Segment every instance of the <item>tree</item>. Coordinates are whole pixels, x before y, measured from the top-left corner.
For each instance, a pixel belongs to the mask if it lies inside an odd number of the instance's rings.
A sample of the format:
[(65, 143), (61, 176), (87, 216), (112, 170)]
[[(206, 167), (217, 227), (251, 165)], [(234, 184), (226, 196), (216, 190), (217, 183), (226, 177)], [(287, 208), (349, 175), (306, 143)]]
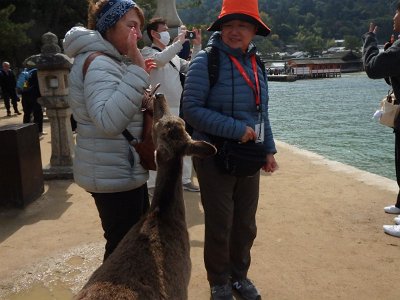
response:
[(349, 50), (356, 50), (358, 51), (362, 45), (361, 44), (361, 40), (359, 37), (351, 35), (347, 35), (345, 36), (344, 37), (344, 47)]
[(15, 12), (16, 8), (14, 5), (10, 5), (5, 8), (0, 10), (0, 55), (2, 59), (10, 61), (12, 65), (16, 65), (16, 61), (17, 59), (16, 54), (18, 50), (31, 43), (31, 39), (27, 36), (26, 31), (33, 26), (34, 22), (32, 21), (25, 23), (15, 23), (10, 20), (10, 16)]
[(138, 5), (138, 6), (142, 8), (144, 12), (145, 16), (145, 20), (147, 21), (154, 16), (157, 6), (156, 0), (138, 0), (136, 1)]
[(312, 56), (322, 51), (325, 45), (325, 43), (321, 36), (320, 31), (321, 33), (321, 29), (319, 28), (306, 29), (304, 26), (300, 26), (299, 31), (296, 36), (296, 41), (301, 45), (303, 50), (310, 53), (311, 55)]

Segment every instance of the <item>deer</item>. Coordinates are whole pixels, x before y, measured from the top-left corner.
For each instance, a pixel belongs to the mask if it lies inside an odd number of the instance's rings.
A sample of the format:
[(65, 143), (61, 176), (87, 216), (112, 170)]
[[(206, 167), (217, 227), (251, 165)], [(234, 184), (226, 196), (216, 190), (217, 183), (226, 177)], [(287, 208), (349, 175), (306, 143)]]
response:
[(214, 155), (217, 151), (214, 146), (204, 141), (196, 141), (191, 139), (190, 135), (186, 132), (184, 120), (171, 114), (165, 96), (159, 93), (154, 96), (153, 131), (153, 140), (156, 147), (155, 157), (157, 168), (156, 184), (151, 204), (148, 212), (125, 236), (114, 251), (92, 275), (74, 299), (79, 300), (108, 300), (125, 299), (129, 300), (144, 299), (166, 299), (183, 300), (188, 298), (188, 288), (191, 272), (190, 245), (185, 216), (185, 209), (182, 185), (182, 176), (183, 156), (188, 155), (202, 158)]

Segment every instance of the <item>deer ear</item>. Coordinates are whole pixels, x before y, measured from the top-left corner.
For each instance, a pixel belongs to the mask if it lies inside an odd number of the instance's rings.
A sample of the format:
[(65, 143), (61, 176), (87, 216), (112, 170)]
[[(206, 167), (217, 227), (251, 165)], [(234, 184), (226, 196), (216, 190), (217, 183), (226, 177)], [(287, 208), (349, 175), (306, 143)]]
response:
[(187, 147), (185, 151), (185, 154), (191, 156), (197, 156), (201, 158), (211, 156), (216, 154), (216, 148), (211, 144), (207, 142), (203, 141), (192, 141)]

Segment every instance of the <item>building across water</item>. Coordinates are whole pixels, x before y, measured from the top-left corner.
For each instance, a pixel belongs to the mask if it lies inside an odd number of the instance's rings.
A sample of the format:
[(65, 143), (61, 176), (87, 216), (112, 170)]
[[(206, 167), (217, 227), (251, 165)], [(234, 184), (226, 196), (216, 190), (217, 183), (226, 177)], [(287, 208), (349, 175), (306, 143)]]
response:
[[(276, 79), (280, 81), (294, 81), (292, 80), (281, 79), (282, 75), (291, 75), (298, 79), (325, 78), (336, 77), (340, 77), (342, 73), (358, 72), (363, 70), (362, 59), (351, 51), (345, 51), (326, 57), (302, 58), (291, 58), (286, 60), (278, 61), (266, 62), (266, 66), (269, 76), (269, 80), (273, 81)], [(279, 78), (274, 76), (279, 76)]]

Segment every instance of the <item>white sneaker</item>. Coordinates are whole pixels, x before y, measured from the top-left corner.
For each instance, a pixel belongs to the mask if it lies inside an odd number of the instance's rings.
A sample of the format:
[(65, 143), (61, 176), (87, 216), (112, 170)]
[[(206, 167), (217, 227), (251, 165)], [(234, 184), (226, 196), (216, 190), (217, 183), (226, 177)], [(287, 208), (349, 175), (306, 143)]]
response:
[(192, 183), (193, 182), (188, 182), (190, 183), (183, 184), (183, 189), (184, 191), (195, 192), (200, 192), (200, 188)]
[(383, 228), (384, 232), (388, 234), (396, 237), (400, 237), (400, 225), (383, 225)]
[(387, 213), (392, 214), (400, 214), (400, 208), (398, 208), (394, 205), (389, 205), (391, 206), (384, 207), (384, 211)]
[(154, 194), (155, 187), (152, 187), (148, 188), (148, 194), (149, 198), (151, 198), (155, 195)]
[(400, 225), (400, 216), (394, 218), (394, 222), (398, 225)]

